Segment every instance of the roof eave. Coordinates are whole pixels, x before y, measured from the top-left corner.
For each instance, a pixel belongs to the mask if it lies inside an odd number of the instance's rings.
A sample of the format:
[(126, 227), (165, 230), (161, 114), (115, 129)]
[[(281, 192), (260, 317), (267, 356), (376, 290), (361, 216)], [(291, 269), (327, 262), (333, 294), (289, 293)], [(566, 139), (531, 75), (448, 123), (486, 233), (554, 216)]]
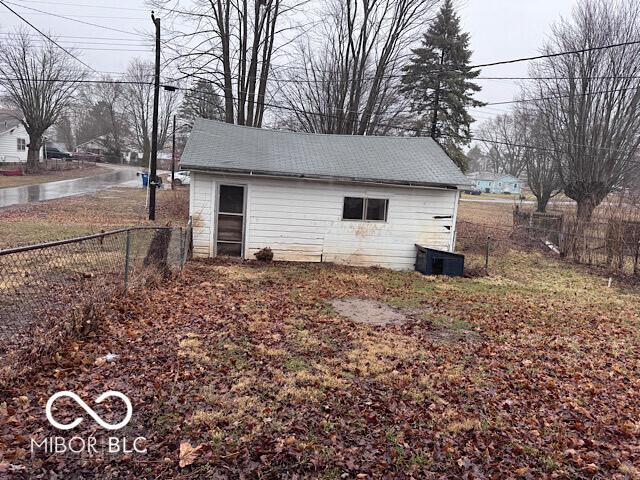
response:
[(331, 182), (369, 184), (429, 188), (452, 189), (458, 190), (475, 185), (472, 183), (450, 184), (431, 182), (423, 182), (392, 180), (384, 180), (371, 178), (357, 177), (349, 177), (322, 175), (304, 174), (253, 170), (232, 168), (222, 168), (193, 165), (187, 163), (181, 162), (180, 167), (183, 170), (196, 171), (213, 174), (230, 174), (248, 176), (253, 176), (274, 177), (288, 179), (311, 180)]

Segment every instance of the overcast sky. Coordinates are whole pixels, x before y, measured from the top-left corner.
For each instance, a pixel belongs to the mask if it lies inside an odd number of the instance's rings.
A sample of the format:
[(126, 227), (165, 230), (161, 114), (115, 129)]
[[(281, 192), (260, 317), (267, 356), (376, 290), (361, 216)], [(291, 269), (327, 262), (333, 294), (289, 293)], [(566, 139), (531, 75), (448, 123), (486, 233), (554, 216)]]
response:
[[(7, 0), (13, 8), (39, 28), (57, 35), (64, 46), (73, 46), (81, 50), (83, 60), (98, 71), (123, 72), (129, 60), (137, 55), (152, 60), (153, 53), (146, 39), (135, 32), (151, 32), (153, 27), (144, 0), (111, 0), (107, 2), (96, 0)], [(465, 29), (470, 32), (474, 64), (534, 55), (538, 52), (550, 30), (550, 26), (562, 16), (568, 16), (576, 0), (459, 0), (460, 11)], [(518, 91), (517, 82), (501, 80), (481, 80), (483, 90), (477, 98), (486, 102), (510, 101)], [(496, 77), (527, 76), (527, 63), (486, 68), (481, 75)], [(0, 12), (0, 32), (8, 32), (22, 22), (7, 10)], [(509, 108), (504, 106), (476, 109), (473, 114), (479, 122)], [(118, 32), (79, 23), (37, 12), (26, 7), (74, 18), (81, 21), (97, 24), (130, 33)]]

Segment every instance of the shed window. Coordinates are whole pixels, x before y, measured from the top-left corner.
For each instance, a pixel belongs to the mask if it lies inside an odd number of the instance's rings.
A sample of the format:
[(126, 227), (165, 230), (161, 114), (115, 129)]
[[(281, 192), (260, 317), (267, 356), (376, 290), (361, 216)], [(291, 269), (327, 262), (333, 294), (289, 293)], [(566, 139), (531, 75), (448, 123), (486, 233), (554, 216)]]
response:
[(241, 186), (236, 186), (220, 185), (219, 209), (219, 213), (242, 214), (243, 210), (244, 194), (244, 188)]
[(23, 138), (18, 138), (17, 141), (17, 150), (20, 151), (25, 151), (26, 149), (26, 140)]
[(345, 197), (344, 201), (343, 216), (343, 220), (380, 221), (387, 221), (388, 199), (381, 199), (354, 197)]

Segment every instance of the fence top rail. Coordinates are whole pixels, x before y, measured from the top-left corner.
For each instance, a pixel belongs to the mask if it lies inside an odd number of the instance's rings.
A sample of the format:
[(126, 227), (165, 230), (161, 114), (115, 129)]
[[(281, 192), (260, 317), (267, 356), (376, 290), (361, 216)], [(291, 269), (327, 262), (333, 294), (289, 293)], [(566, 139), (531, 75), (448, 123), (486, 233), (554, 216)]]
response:
[(36, 250), (44, 249), (52, 247), (82, 242), (106, 237), (128, 232), (146, 230), (172, 230), (175, 228), (180, 228), (182, 227), (154, 226), (137, 226), (135, 227), (123, 228), (84, 236), (41, 243), (9, 248), (7, 249), (0, 249), (0, 257), (12, 254)]

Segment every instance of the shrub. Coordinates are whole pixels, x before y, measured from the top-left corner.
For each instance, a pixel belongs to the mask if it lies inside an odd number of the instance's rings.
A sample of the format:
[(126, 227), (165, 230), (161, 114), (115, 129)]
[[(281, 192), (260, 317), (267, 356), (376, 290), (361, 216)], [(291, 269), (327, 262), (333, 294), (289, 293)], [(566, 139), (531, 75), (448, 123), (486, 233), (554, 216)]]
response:
[(259, 251), (254, 254), (257, 260), (260, 261), (265, 262), (269, 262), (273, 261), (273, 253), (270, 247), (265, 247)]

